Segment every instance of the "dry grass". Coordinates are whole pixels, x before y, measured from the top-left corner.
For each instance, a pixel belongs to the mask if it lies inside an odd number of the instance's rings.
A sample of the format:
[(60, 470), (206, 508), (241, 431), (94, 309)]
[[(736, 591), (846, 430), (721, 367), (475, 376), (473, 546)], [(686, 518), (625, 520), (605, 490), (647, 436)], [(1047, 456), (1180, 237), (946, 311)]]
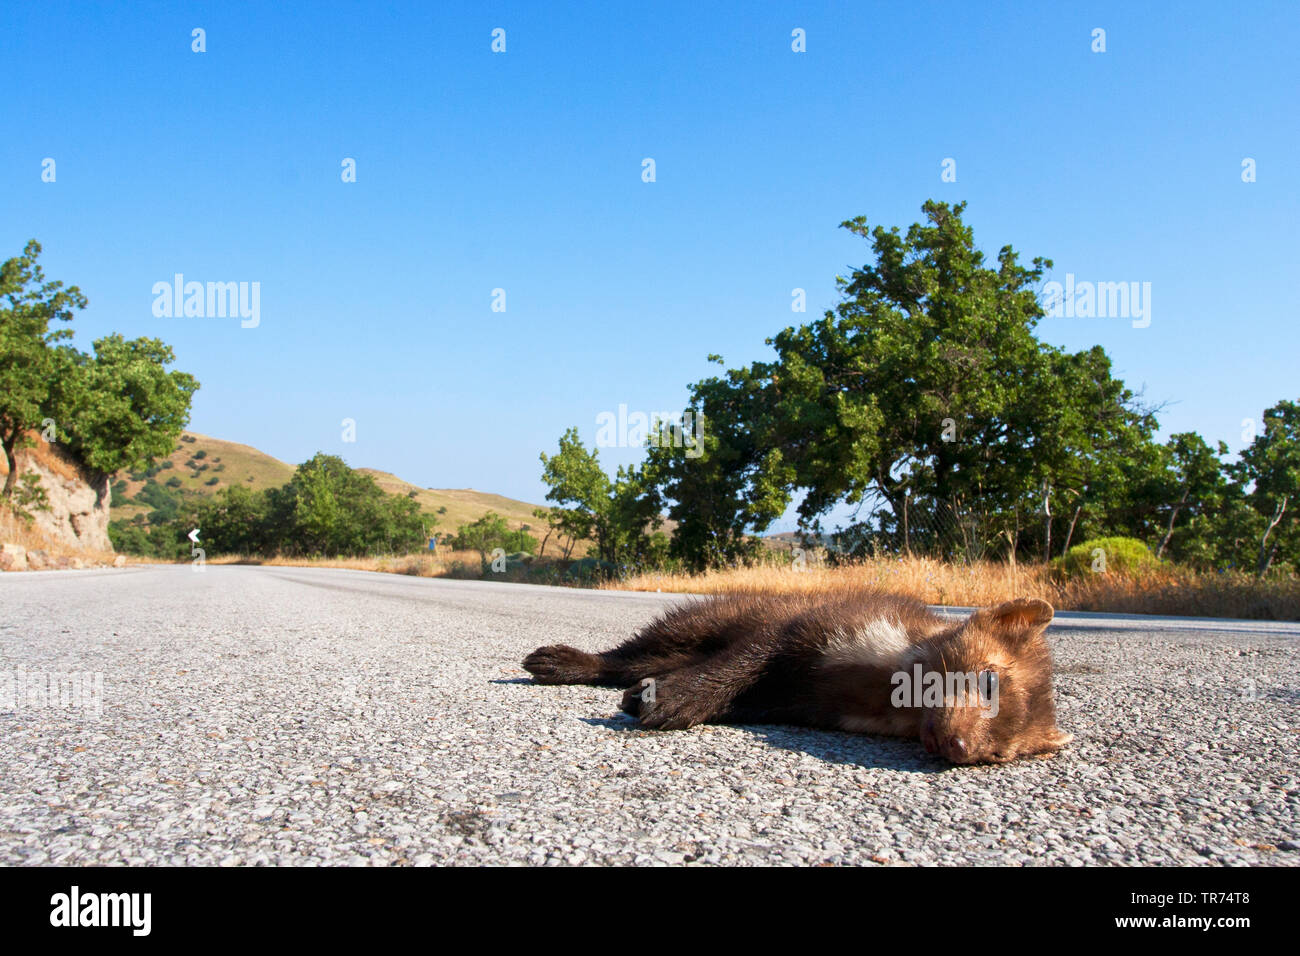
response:
[(30, 550), (40, 549), (54, 553), (60, 550), (56, 543), (33, 523), (17, 517), (6, 507), (0, 507), (0, 542), (16, 544)]
[[(84, 480), (82, 470), (70, 454), (57, 445), (48, 443), (40, 439), (38, 431), (27, 432), (27, 438), (32, 444), (18, 450), (17, 455), (20, 465), (24, 461), (36, 461), (53, 473), (64, 479)], [(0, 481), (8, 476), (8, 462), (4, 456), (0, 454)]]
[(435, 554), (425, 552), (403, 555), (345, 558), (308, 558), (276, 556), (272, 557), (237, 555), (220, 555), (207, 559), (207, 563), (220, 565), (237, 564), (295, 567), (337, 568), (428, 577), (480, 578), (480, 559), (477, 552), (442, 552)]
[[(952, 565), (930, 559), (918, 558), (902, 560), (876, 560), (843, 567), (812, 566), (798, 573), (788, 566), (768, 565), (698, 574), (644, 574), (599, 585), (611, 589), (703, 594), (736, 593), (832, 593), (847, 590), (879, 589), (911, 595), (931, 605), (986, 606), (1019, 597), (1040, 597), (1058, 609), (1180, 616), (1228, 617), (1273, 620), (1300, 620), (1300, 577), (1280, 577), (1259, 581), (1248, 575), (1203, 573), (1168, 565), (1137, 578), (1110, 572), (1073, 580), (1058, 579), (1041, 566), (983, 563), (971, 566)], [(210, 563), (343, 568), (426, 577), (483, 578), (477, 552), (442, 552), (379, 557), (326, 559), (217, 556)], [(518, 581), (537, 580), (524, 569), (485, 576), (493, 580)], [(563, 563), (543, 562), (534, 564), (533, 569), (552, 567), (555, 573), (547, 583), (570, 583), (561, 578)]]
[(923, 558), (898, 560), (873, 560), (842, 567), (812, 566), (801, 571), (774, 565), (708, 572), (700, 575), (672, 574), (644, 574), (606, 586), (621, 589), (699, 593), (829, 593), (847, 590), (879, 589), (908, 594), (933, 605), (984, 606), (1019, 597), (1037, 597), (1059, 609), (1144, 614), (1300, 620), (1300, 579), (1286, 576), (1257, 581), (1251, 575), (1203, 573), (1169, 565), (1135, 578), (1110, 572), (1067, 581), (1053, 575), (1043, 566), (990, 563), (954, 565)]

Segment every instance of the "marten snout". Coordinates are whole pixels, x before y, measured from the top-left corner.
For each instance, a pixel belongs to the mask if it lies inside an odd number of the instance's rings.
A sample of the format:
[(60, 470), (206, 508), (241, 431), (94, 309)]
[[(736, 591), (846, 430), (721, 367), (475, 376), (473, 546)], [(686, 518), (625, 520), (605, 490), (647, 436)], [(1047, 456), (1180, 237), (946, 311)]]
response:
[(1018, 741), (1001, 733), (996, 720), (977, 716), (972, 719), (989, 722), (985, 727), (966, 719), (967, 715), (954, 713), (952, 709), (937, 710), (927, 716), (921, 727), (921, 741), (926, 750), (956, 764), (996, 763), (1006, 762), (1018, 755)]
[(970, 750), (964, 738), (957, 734), (949, 734), (941, 738), (936, 730), (934, 721), (932, 717), (922, 726), (921, 740), (927, 752), (940, 755), (955, 763), (964, 763), (970, 760)]

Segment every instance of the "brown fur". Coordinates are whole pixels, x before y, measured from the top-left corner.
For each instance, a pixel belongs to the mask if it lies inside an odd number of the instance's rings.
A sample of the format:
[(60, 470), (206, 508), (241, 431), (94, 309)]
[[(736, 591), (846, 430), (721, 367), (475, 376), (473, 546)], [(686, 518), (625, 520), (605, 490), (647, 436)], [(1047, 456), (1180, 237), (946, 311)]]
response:
[[(910, 598), (874, 592), (828, 596), (723, 596), (675, 606), (620, 646), (596, 655), (560, 644), (538, 648), (522, 664), (542, 684), (587, 684), (627, 688), (622, 707), (652, 729), (682, 729), (702, 723), (779, 723), (916, 737), (929, 749), (956, 763), (1004, 762), (1023, 756), (1054, 753), (1072, 738), (1056, 728), (1050, 656), (1043, 633), (1054, 612), (1043, 600), (1020, 599), (976, 612), (965, 622), (951, 623)], [(912, 671), (918, 663), (925, 672), (996, 674), (997, 715), (951, 697), (919, 706), (893, 698), (898, 673)]]

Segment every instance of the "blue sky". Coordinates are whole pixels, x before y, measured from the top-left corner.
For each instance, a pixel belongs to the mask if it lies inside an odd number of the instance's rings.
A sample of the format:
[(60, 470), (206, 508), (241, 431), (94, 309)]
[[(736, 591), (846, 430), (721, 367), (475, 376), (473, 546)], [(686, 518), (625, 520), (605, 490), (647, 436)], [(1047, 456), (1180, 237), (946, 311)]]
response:
[[(80, 347), (109, 332), (164, 338), (200, 383), (190, 428), (298, 462), (321, 449), (430, 487), (473, 487), (540, 502), (539, 456), (572, 424), (594, 445), (600, 412), (680, 408), (690, 383), (715, 371), (704, 356), (720, 352), (732, 367), (767, 355), (764, 338), (833, 305), (835, 275), (869, 260), (869, 246), (836, 226), (852, 216), (906, 228), (927, 198), (968, 201), (967, 220), (990, 257), (1004, 244), (1055, 260), (1054, 278), (1151, 283), (1151, 326), (1138, 329), (1126, 318), (1050, 318), (1038, 327), (1043, 339), (1075, 349), (1102, 343), (1124, 380), (1167, 408), (1162, 431), (1192, 430), (1242, 448), (1242, 423), (1281, 398), (1300, 399), (1297, 267), (1300, 4), (462, 4), (5, 4), (0, 10), (0, 79), (7, 94), (0, 153), (0, 259), (38, 238), (47, 275), (80, 285), (91, 304), (75, 321)], [(151, 287), (179, 272), (188, 280), (260, 282), (260, 325), (245, 329), (236, 318), (156, 318)], [(638, 459), (635, 449), (603, 449), (608, 468)], [(791, 289), (807, 289), (807, 314), (791, 313)], [(342, 159), (356, 159), (356, 183), (341, 182)], [(492, 29), (506, 30), (506, 53), (490, 51)], [(806, 30), (807, 53), (791, 51), (792, 29)], [(193, 28), (206, 30), (206, 53), (191, 51)], [(1256, 160), (1257, 182), (1241, 182), (1244, 158)], [(356, 420), (356, 443), (342, 441), (342, 419)], [(955, 159), (957, 182), (940, 181), (945, 158)], [(642, 182), (643, 158), (655, 159), (656, 182)], [(1106, 30), (1106, 52), (1092, 52), (1094, 28)], [(44, 158), (55, 159), (56, 181), (41, 181)], [(506, 290), (506, 312), (491, 311), (496, 288)]]

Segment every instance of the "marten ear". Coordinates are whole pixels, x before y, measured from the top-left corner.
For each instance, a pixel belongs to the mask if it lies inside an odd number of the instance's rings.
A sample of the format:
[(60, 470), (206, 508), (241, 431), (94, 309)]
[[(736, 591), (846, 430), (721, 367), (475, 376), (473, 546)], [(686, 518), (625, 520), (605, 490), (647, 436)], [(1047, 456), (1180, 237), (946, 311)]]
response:
[(1025, 598), (1003, 603), (993, 607), (977, 611), (970, 619), (971, 624), (997, 631), (1001, 636), (1012, 639), (1014, 643), (1023, 643), (1041, 634), (1055, 613), (1051, 605), (1042, 600)]

